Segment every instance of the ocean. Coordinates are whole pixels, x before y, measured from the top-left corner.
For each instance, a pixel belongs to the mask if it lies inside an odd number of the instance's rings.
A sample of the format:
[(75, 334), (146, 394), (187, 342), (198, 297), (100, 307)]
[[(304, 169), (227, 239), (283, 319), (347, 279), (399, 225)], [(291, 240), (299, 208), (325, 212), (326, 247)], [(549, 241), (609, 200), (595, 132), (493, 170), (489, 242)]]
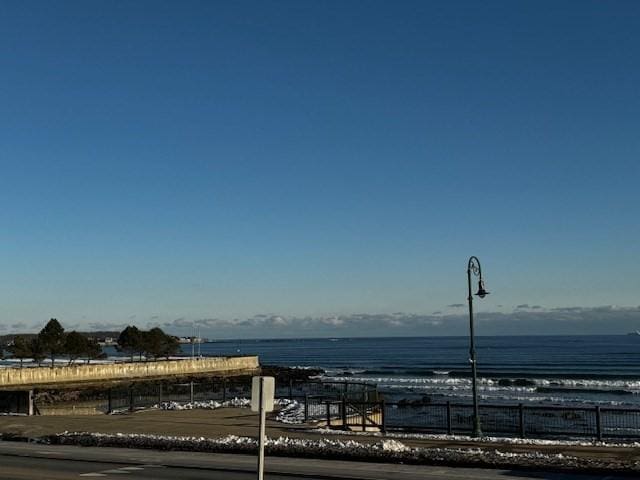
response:
[[(614, 335), (610, 336), (520, 336), (476, 337), (480, 399), (486, 403), (514, 403), (560, 405), (588, 405), (640, 407), (640, 336)], [(283, 366), (318, 367), (325, 370), (324, 380), (372, 381), (388, 399), (471, 402), (471, 384), (467, 337), (420, 337), (402, 338), (377, 338), (226, 340), (200, 345), (202, 355), (258, 354), (262, 364)], [(191, 354), (191, 345), (184, 345), (184, 353)]]

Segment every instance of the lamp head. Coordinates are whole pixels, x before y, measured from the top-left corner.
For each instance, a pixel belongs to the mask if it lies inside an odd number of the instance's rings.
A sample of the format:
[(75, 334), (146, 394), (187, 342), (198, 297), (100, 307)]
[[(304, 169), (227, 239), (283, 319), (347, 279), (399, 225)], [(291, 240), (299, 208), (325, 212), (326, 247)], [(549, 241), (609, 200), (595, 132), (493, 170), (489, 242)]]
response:
[(485, 290), (484, 283), (482, 279), (480, 279), (479, 282), (478, 286), (478, 290), (476, 294), (474, 294), (482, 299), (484, 297), (489, 294), (489, 292)]

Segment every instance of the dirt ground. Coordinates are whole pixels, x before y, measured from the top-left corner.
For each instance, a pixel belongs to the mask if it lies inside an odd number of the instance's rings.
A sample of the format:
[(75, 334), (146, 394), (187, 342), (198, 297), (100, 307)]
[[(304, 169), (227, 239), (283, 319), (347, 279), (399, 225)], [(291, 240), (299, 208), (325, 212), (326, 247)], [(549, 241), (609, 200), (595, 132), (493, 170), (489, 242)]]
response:
[[(175, 436), (193, 436), (214, 438), (232, 435), (257, 437), (257, 415), (246, 408), (222, 408), (217, 410), (192, 410), (172, 411), (146, 410), (128, 414), (115, 415), (67, 416), (0, 416), (0, 433), (33, 438), (60, 433), (64, 431), (78, 431), (104, 433), (140, 433)], [(475, 448), (498, 449), (502, 451), (521, 452), (537, 451), (552, 454), (561, 453), (568, 456), (592, 458), (622, 458), (628, 461), (640, 461), (640, 448), (625, 447), (577, 446), (522, 445), (470, 442), (445, 440), (397, 439), (408, 446), (450, 448)], [(350, 439), (362, 442), (375, 442), (381, 440), (381, 436), (341, 435), (322, 435), (313, 431), (312, 426), (298, 425), (285, 425), (268, 420), (267, 435), (272, 438), (282, 436), (297, 438), (319, 439), (321, 436), (344, 440)]]

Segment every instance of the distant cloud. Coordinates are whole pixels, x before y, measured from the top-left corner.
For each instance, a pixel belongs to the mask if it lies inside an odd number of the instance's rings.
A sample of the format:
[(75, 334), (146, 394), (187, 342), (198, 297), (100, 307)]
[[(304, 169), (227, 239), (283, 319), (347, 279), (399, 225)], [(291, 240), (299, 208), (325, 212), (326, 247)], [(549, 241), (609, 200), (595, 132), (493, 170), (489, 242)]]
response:
[(3, 324), (0, 324), (0, 331), (3, 331), (7, 330), (7, 325)]
[[(445, 314), (437, 312), (429, 314), (397, 313), (391, 314), (370, 314), (366, 313), (324, 316), (287, 316), (272, 314), (260, 314), (246, 318), (224, 319), (214, 318), (186, 319), (182, 317), (162, 325), (168, 330), (183, 330), (197, 326), (214, 336), (225, 338), (327, 336), (441, 335), (466, 335), (468, 331), (468, 316), (464, 314)], [(619, 307), (610, 305), (595, 307), (559, 307), (549, 310), (541, 308), (526, 307), (522, 306), (510, 312), (498, 311), (476, 313), (477, 335), (588, 334), (623, 334), (629, 331), (634, 331), (640, 327), (640, 307)]]
[(133, 314), (129, 316), (128, 319), (128, 320), (132, 320), (136, 319), (137, 315), (135, 314)]
[(453, 304), (447, 305), (448, 308), (460, 308), (465, 306), (465, 304), (461, 303), (457, 303)]
[(578, 312), (583, 311), (584, 307), (555, 307), (557, 308), (552, 308), (551, 311), (558, 312)]
[(129, 324), (125, 323), (117, 323), (97, 322), (93, 322), (89, 324), (90, 330), (97, 331), (116, 331), (124, 329)]
[(171, 322), (167, 322), (163, 324), (163, 326), (168, 327), (175, 327), (180, 328), (193, 327), (195, 323), (194, 322), (194, 321), (187, 320), (183, 317), (181, 317), (176, 319)]
[(521, 304), (516, 306), (516, 309), (530, 309), (529, 304)]
[(442, 311), (441, 311), (437, 310), (439, 311), (435, 311), (431, 314), (436, 315), (441, 315), (442, 313)]
[(408, 328), (424, 326), (436, 326), (442, 324), (441, 316), (397, 313), (393, 314), (363, 314), (342, 315), (311, 317), (291, 317), (269, 314), (260, 314), (244, 319), (223, 320), (214, 318), (200, 319), (189, 321), (181, 318), (164, 324), (166, 328), (182, 328), (194, 326), (215, 329), (235, 329), (236, 331), (252, 329), (263, 329), (275, 332), (280, 331), (288, 331), (292, 333), (299, 331), (304, 332), (320, 330), (337, 329), (343, 331), (356, 329), (361, 332), (369, 329), (398, 328)]
[(538, 305), (534, 305), (530, 307), (530, 309), (535, 310), (539, 310), (543, 308), (542, 306)]
[(27, 328), (27, 324), (22, 322), (17, 323), (13, 324), (11, 326), (12, 331), (13, 330), (24, 330)]

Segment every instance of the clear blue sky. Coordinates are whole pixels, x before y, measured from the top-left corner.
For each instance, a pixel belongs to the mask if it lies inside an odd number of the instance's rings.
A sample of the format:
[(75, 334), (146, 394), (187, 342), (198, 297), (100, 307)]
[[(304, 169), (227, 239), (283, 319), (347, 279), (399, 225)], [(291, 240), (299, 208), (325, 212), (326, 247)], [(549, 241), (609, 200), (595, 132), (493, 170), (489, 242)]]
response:
[[(478, 305), (480, 312), (499, 313), (518, 323), (510, 314), (518, 305), (541, 306), (528, 313), (552, 316), (553, 308), (619, 305), (628, 317), (624, 327), (640, 323), (640, 216), (640, 3), (633, 1), (418, 2), (264, 1), (248, 2), (146, 1), (3, 1), (0, 10), (0, 321), (8, 331), (35, 328), (55, 316), (67, 327), (94, 328), (130, 323), (184, 326), (199, 320), (211, 336), (368, 334), (365, 314), (384, 318), (373, 334), (466, 333), (446, 321), (465, 311), (451, 305), (466, 302), (466, 259), (479, 255), (491, 295)], [(588, 331), (612, 333), (610, 324), (602, 322)], [(403, 312), (401, 330), (390, 314)], [(532, 332), (557, 331), (552, 327), (529, 327)]]

